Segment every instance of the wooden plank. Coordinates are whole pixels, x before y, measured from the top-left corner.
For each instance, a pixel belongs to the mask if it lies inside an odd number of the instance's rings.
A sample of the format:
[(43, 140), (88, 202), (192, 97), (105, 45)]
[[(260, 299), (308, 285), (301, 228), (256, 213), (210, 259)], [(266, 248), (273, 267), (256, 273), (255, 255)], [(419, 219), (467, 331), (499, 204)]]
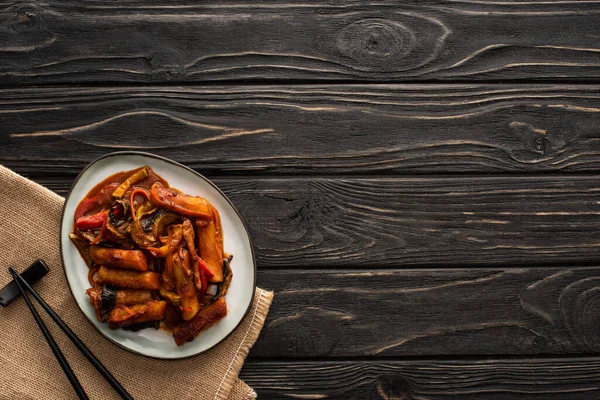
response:
[[(350, 267), (442, 266), (521, 265), (549, 263), (595, 263), (600, 257), (600, 182), (597, 176), (566, 176), (445, 177), (385, 178), (215, 178), (214, 182), (226, 193), (240, 211), (248, 226), (254, 243), (259, 264), (264, 268), (327, 267), (343, 268)], [(37, 180), (64, 195), (71, 180)]]
[(597, 171), (600, 166), (600, 85), (487, 85), (364, 85), (340, 87), (333, 85), (178, 88), (142, 87), (116, 88), (39, 88), (0, 91), (0, 162), (25, 174), (53, 173), (73, 176), (95, 157), (111, 151), (132, 149), (150, 151), (180, 161), (206, 174), (318, 174), (539, 172), (556, 171)]
[(597, 21), (600, 5), (597, 1), (526, 1), (512, 2), (454, 1), (356, 2), (341, 4), (332, 0), (316, 3), (286, 2), (257, 3), (252, 1), (220, 2), (208, 4), (198, 1), (109, 2), (100, 0), (92, 3), (66, 0), (55, 2), (2, 3), (0, 11), (0, 50), (3, 62), (0, 68), (0, 83), (38, 84), (112, 81), (141, 82), (296, 79), (412, 80), (417, 79), (600, 79), (600, 50), (597, 39), (600, 31)]
[(247, 361), (242, 369), (240, 377), (257, 391), (259, 399), (277, 399), (384, 400), (393, 399), (454, 400), (587, 400), (600, 398), (600, 358), (581, 358), (577, 359), (525, 359), (507, 360), (401, 361), (374, 362), (370, 361), (302, 362), (258, 362), (254, 360)]
[(346, 270), (300, 270), (266, 271), (259, 267), (258, 286), (275, 290), (275, 299), (261, 334), (250, 355), (256, 358), (289, 358), (356, 357), (385, 358), (401, 356), (457, 356), (600, 354), (600, 267), (576, 268), (445, 269), (352, 271)]

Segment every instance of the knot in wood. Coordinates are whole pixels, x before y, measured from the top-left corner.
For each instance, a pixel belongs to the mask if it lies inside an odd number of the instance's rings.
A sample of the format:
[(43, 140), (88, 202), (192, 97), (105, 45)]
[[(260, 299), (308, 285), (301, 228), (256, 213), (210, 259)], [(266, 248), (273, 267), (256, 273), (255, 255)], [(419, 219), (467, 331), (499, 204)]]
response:
[(15, 21), (13, 25), (13, 29), (18, 30), (26, 30), (31, 29), (34, 25), (38, 23), (37, 15), (29, 11), (22, 10), (17, 13)]
[(33, 5), (19, 5), (21, 6), (14, 7), (10, 25), (10, 29), (15, 32), (27, 32), (39, 30), (43, 30), (41, 19), (38, 12), (36, 10)]
[(19, 52), (25, 52), (38, 49), (54, 42), (56, 37), (45, 28), (38, 8), (30, 4), (16, 5), (0, 13), (0, 51)]
[(540, 136), (535, 139), (534, 143), (536, 150), (544, 154), (546, 153), (546, 147), (547, 141), (544, 137)]
[(314, 337), (308, 329), (301, 324), (297, 323), (293, 320), (288, 323), (283, 325), (279, 329), (279, 338), (284, 339), (287, 343), (287, 353), (291, 356), (302, 356), (308, 354), (315, 354), (317, 350), (315, 346)]
[(369, 66), (377, 66), (387, 70), (386, 65), (392, 66), (399, 60), (410, 54), (414, 47), (416, 42), (416, 36), (412, 29), (398, 22), (384, 19), (365, 19), (353, 23), (342, 28), (337, 36), (336, 45), (340, 52), (346, 56), (351, 58), (362, 65)]
[(377, 378), (376, 383), (377, 398), (388, 400), (410, 400), (412, 399), (410, 382), (405, 378), (398, 375), (386, 374)]
[(600, 351), (600, 277), (595, 277), (578, 281), (571, 284), (566, 287), (561, 294), (559, 302), (562, 320), (569, 331), (573, 339), (578, 345), (582, 349), (592, 352), (596, 352)]

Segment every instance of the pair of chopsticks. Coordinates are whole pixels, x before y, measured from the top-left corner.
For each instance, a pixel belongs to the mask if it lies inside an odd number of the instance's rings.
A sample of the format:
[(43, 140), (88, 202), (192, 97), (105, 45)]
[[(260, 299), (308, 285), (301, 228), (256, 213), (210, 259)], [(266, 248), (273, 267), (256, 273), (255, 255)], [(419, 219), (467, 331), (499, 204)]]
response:
[(69, 364), (34, 306), (26, 291), (30, 293), (52, 319), (90, 362), (123, 399), (133, 400), (133, 398), (116, 379), (54, 311), (25, 280), (22, 276), (17, 273), (11, 266), (9, 271), (17, 285), (27, 305), (61, 367), (74, 389), (79, 398), (87, 400), (89, 398)]

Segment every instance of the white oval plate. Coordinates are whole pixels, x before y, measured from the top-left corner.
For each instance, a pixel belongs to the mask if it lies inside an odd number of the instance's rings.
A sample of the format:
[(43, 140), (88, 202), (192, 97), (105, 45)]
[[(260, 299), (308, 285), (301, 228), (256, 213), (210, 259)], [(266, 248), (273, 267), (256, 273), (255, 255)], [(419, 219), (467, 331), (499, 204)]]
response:
[[(141, 355), (164, 359), (175, 359), (193, 356), (208, 350), (226, 338), (238, 325), (249, 310), (254, 295), (256, 271), (254, 255), (248, 231), (241, 217), (228, 198), (212, 183), (196, 172), (171, 160), (147, 153), (135, 152), (119, 152), (108, 154), (96, 160), (86, 167), (76, 179), (65, 201), (61, 225), (60, 242), (61, 254), (65, 272), (69, 286), (77, 304), (87, 318), (96, 329), (109, 340), (121, 347)], [(145, 329), (135, 332), (109, 329), (108, 325), (97, 320), (94, 310), (85, 292), (90, 286), (87, 279), (88, 268), (69, 237), (74, 223), (73, 216), (77, 205), (94, 186), (109, 176), (118, 172), (133, 169), (147, 164), (158, 174), (168, 181), (169, 185), (191, 195), (201, 196), (207, 199), (216, 207), (220, 214), (223, 228), (225, 250), (234, 256), (231, 264), (233, 278), (226, 297), (228, 312), (227, 316), (213, 326), (202, 332), (192, 341), (178, 348), (171, 335), (161, 330)]]

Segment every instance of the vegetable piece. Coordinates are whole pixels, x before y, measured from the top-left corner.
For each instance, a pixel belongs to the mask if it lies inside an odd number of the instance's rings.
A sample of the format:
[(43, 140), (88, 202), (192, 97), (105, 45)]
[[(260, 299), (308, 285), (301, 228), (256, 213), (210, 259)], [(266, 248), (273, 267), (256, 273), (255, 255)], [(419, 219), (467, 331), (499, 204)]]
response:
[[(73, 233), (77, 235), (80, 238), (85, 241), (86, 251), (88, 251), (89, 243), (90, 243), (97, 239), (98, 234), (97, 230), (92, 230), (94, 231), (88, 230), (81, 230), (75, 229)], [(96, 234), (93, 233), (96, 232)]]
[(233, 276), (230, 264), (232, 257), (231, 255), (227, 258), (223, 259), (223, 282), (219, 283), (217, 291), (213, 299), (220, 297), (225, 296), (228, 290)]
[(128, 226), (124, 221), (119, 219), (125, 216), (129, 207), (129, 202), (122, 200), (116, 200), (108, 211), (108, 216), (102, 225), (102, 239), (111, 242), (125, 244), (129, 242), (127, 239), (126, 234)]
[[(201, 260), (196, 251), (194, 243), (195, 236), (193, 226), (190, 220), (186, 218), (183, 222), (183, 236), (185, 240), (186, 245), (190, 253), (191, 260), (193, 265), (197, 265)], [(200, 294), (198, 295), (199, 299), (206, 291), (207, 284), (205, 275), (204, 277), (198, 268), (198, 272), (193, 274), (194, 278), (194, 282), (197, 290)], [(212, 273), (210, 275), (212, 278)]]
[(124, 233), (119, 232), (113, 225), (111, 221), (116, 220), (116, 215), (121, 214), (123, 211), (120, 205), (107, 210), (101, 211), (95, 214), (90, 215), (86, 215), (78, 219), (74, 226), (77, 228), (83, 230), (97, 229), (100, 228), (100, 233), (94, 238), (90, 238), (90, 243), (95, 244), (99, 243), (102, 239), (106, 240), (121, 241), (126, 240)]
[(116, 220), (124, 211), (121, 205), (117, 205), (108, 210), (104, 210), (95, 214), (83, 216), (76, 221), (75, 226), (77, 229), (84, 230), (96, 229), (100, 228), (101, 230), (97, 237), (90, 239), (90, 243), (97, 244), (102, 239), (112, 238), (115, 239), (125, 239), (123, 235), (119, 235), (119, 231), (113, 230), (112, 225), (110, 231), (107, 227), (111, 220)]
[[(138, 246), (145, 248), (152, 247), (158, 244), (158, 239), (162, 235), (164, 230), (167, 225), (171, 224), (181, 218), (180, 215), (161, 209), (155, 212), (155, 206), (149, 201), (138, 207), (135, 213), (137, 215), (131, 225), (130, 235), (133, 240)], [(154, 213), (147, 218), (142, 219), (144, 215)]]
[(138, 250), (126, 250), (103, 247), (95, 245), (91, 245), (89, 250), (92, 260), (97, 264), (117, 268), (138, 270), (139, 271), (148, 271), (148, 266), (146, 257), (142, 251)]
[(180, 346), (189, 341), (193, 340), (196, 335), (203, 330), (211, 326), (227, 315), (227, 308), (225, 300), (221, 297), (214, 302), (198, 312), (193, 319), (184, 322), (173, 329), (173, 336), (177, 345)]
[(209, 280), (213, 278), (213, 274), (209, 269), (205, 261), (201, 258), (199, 258), (198, 261), (198, 265), (199, 271), (203, 273), (206, 277)]
[(208, 287), (208, 279), (206, 274), (200, 267), (198, 271), (198, 273), (194, 275), (200, 276), (199, 277), (200, 287), (200, 289), (198, 289), (198, 298), (201, 299), (206, 294)]
[(159, 248), (154, 248), (152, 247), (146, 248), (152, 255), (159, 258), (163, 258), (172, 253), (177, 249), (182, 239), (182, 225), (173, 225), (169, 231), (169, 238), (166, 244)]
[(130, 306), (122, 305), (117, 305), (110, 313), (108, 317), (108, 324), (111, 329), (116, 329), (125, 327), (136, 324), (163, 319), (166, 313), (167, 303), (164, 301), (153, 300), (145, 304), (138, 304)]
[(133, 185), (148, 177), (148, 171), (147, 167), (143, 167), (134, 173), (118, 186), (118, 188), (111, 194), (115, 198), (122, 198), (126, 191)]
[(213, 278), (213, 274), (208, 268), (208, 267), (202, 258), (197, 259), (198, 268), (198, 272), (193, 276), (197, 279), (195, 281), (198, 292), (198, 297), (201, 298), (206, 294), (208, 288), (208, 284), (209, 280)]
[(106, 310), (111, 310), (114, 306), (116, 302), (117, 294), (117, 289), (113, 287), (109, 286), (104, 286), (100, 292), (100, 299), (102, 308)]
[(149, 215), (155, 212), (156, 210), (156, 206), (149, 201), (145, 202), (135, 210), (135, 216), (134, 220), (138, 221), (142, 221), (142, 218), (147, 215)]
[(185, 240), (186, 245), (190, 253), (192, 261), (196, 262), (199, 257), (196, 251), (194, 243), (195, 236), (193, 226), (190, 220), (186, 218), (183, 222), (182, 227), (183, 236)]
[(158, 205), (169, 210), (194, 218), (210, 219), (212, 215), (210, 203), (205, 199), (201, 197), (190, 196), (185, 194), (180, 193), (172, 189), (166, 188), (159, 182), (155, 182), (151, 187), (150, 192), (153, 202)]
[(101, 231), (103, 239), (110, 242), (118, 243), (122, 245), (130, 244), (127, 236), (127, 232), (128, 224), (123, 223), (120, 227), (113, 224), (110, 218), (108, 218)]
[(172, 305), (176, 306), (180, 306), (181, 302), (181, 297), (175, 293), (171, 291), (168, 291), (161, 287), (159, 292), (161, 297), (169, 301)]
[(141, 194), (145, 196), (146, 200), (150, 200), (150, 195), (148, 191), (146, 189), (142, 188), (137, 188), (133, 190), (132, 191), (130, 195), (130, 200), (131, 218), (135, 220), (136, 218), (134, 206), (134, 199), (137, 194)]
[(98, 277), (98, 284), (103, 285), (110, 285), (122, 288), (137, 289), (158, 290), (160, 287), (160, 277), (159, 273), (153, 272), (142, 272), (126, 270), (112, 269), (103, 266), (99, 268), (97, 275)]
[(106, 222), (107, 220), (105, 219), (102, 225), (102, 227), (99, 233), (96, 238), (93, 239), (90, 243), (90, 244), (95, 245), (99, 243), (102, 239), (103, 237), (103, 233), (106, 229)]
[(219, 215), (216, 209), (211, 206), (211, 210), (213, 214), (212, 219), (207, 223), (204, 221), (196, 221), (199, 255), (205, 262), (213, 276), (209, 281), (213, 283), (221, 282), (223, 280), (222, 267), (222, 261), (224, 257), (222, 234), (220, 219)]
[(108, 213), (108, 217), (105, 224), (103, 224), (102, 231), (102, 238), (107, 241), (118, 243), (125, 246), (130, 244), (130, 240), (128, 239), (129, 227), (128, 218), (129, 202), (124, 200), (116, 200)]
[(130, 207), (130, 204), (128, 200), (116, 200), (111, 207), (109, 213), (109, 218), (114, 224), (118, 224), (120, 219), (124, 217), (125, 220), (128, 219), (128, 215)]
[(162, 280), (163, 288), (168, 291), (173, 292), (175, 289), (175, 280), (173, 272), (174, 271), (173, 264), (173, 253), (166, 256), (161, 276)]
[(75, 227), (78, 229), (86, 230), (102, 228), (103, 225), (105, 224), (108, 217), (109, 210), (106, 210), (93, 214), (80, 217), (75, 223)]
[(116, 290), (108, 285), (103, 288), (90, 288), (86, 290), (86, 293), (89, 297), (91, 303), (95, 310), (98, 321), (103, 322), (107, 320), (108, 314), (110, 310), (114, 307), (116, 294)]
[[(160, 209), (154, 213), (147, 218), (143, 220), (141, 219), (134, 221), (133, 225), (132, 234), (138, 237), (133, 239), (142, 247), (153, 247), (158, 244), (157, 238), (160, 239), (165, 229), (165, 227), (182, 218), (180, 215), (161, 209)], [(163, 243), (167, 243), (166, 239)]]
[(189, 320), (195, 316), (199, 309), (199, 303), (191, 275), (189, 274), (190, 264), (189, 252), (184, 247), (180, 247), (179, 251), (173, 254), (173, 269), (177, 293), (181, 299), (180, 309), (181, 309), (183, 320)]
[(74, 217), (75, 222), (86, 214), (94, 210), (109, 204), (112, 200), (112, 193), (118, 185), (117, 183), (113, 183), (105, 186), (93, 197), (85, 200), (79, 204), (75, 212)]
[(150, 237), (156, 242), (158, 242), (157, 238), (161, 238), (159, 237), (164, 233), (165, 227), (182, 218), (180, 215), (163, 209), (159, 209), (156, 213), (151, 216), (148, 220), (141, 224), (145, 232), (150, 232)]
[(151, 213), (155, 211), (155, 206), (150, 202), (145, 202), (135, 210), (135, 217), (131, 225), (131, 230), (130, 232), (132, 240), (139, 246), (145, 248), (153, 245), (156, 241), (156, 239), (146, 232), (144, 229), (142, 217), (147, 214)]

